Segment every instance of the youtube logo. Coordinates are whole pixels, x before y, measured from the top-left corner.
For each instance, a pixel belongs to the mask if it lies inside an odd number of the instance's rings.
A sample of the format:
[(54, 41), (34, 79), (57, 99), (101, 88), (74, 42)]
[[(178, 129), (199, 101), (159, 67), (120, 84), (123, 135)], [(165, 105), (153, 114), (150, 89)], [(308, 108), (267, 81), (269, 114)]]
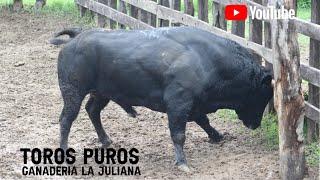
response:
[(240, 5), (236, 4), (238, 5), (227, 5), (225, 8), (225, 18), (228, 20), (235, 20), (242, 21), (246, 19), (247, 17), (247, 6), (245, 5)]

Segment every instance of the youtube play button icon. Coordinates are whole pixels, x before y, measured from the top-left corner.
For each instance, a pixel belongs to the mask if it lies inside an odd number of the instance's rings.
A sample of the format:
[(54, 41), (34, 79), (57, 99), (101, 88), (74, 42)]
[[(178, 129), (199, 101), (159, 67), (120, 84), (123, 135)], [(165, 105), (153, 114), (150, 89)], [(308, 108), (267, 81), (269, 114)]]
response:
[(228, 20), (238, 20), (242, 21), (246, 19), (247, 17), (247, 9), (246, 5), (227, 5), (225, 8), (225, 18)]

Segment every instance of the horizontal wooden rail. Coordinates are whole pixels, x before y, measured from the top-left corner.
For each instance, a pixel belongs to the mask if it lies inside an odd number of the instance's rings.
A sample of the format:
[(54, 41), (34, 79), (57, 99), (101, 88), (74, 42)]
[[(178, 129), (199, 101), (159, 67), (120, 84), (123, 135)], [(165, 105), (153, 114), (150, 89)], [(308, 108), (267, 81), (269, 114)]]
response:
[(319, 124), (320, 124), (320, 109), (316, 107), (309, 103), (310, 102), (305, 101), (305, 116)]
[(241, 45), (247, 48), (252, 50), (256, 53), (258, 54), (265, 59), (272, 61), (272, 50), (261, 45), (253, 42), (248, 41), (245, 39), (215, 27), (209, 24), (194, 17), (175, 10), (159, 5), (156, 3), (152, 1), (146, 0), (122, 0), (128, 3), (151, 13), (156, 14), (158, 18), (168, 20), (174, 23), (181, 23), (185, 25), (191, 26), (206, 30), (215, 34), (222, 37), (238, 42)]
[(318, 69), (302, 63), (300, 65), (300, 70), (302, 78), (304, 79), (310, 83), (316, 86), (320, 87), (320, 70)]
[(310, 22), (297, 18), (292, 18), (294, 19), (291, 19), (294, 23), (298, 32), (307, 36), (308, 36), (313, 39), (318, 40), (320, 41), (320, 25)]
[(154, 27), (132, 17), (121, 12), (117, 11), (117, 10), (103, 4), (92, 0), (75, 0), (75, 2), (79, 5), (84, 7), (90, 10), (105, 16), (111, 19), (120, 23), (120, 24), (124, 24), (134, 29), (153, 29)]

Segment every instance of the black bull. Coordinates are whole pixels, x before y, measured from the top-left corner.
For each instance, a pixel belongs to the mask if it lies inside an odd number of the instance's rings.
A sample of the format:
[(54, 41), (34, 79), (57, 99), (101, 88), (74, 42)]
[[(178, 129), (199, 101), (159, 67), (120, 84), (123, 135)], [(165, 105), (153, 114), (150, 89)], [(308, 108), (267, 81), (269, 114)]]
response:
[(132, 116), (136, 117), (136, 112), (132, 106), (143, 106), (156, 111), (167, 113), (171, 137), (175, 147), (176, 163), (180, 169), (187, 171), (186, 160), (183, 150), (186, 125), (187, 121), (195, 121), (208, 135), (212, 142), (219, 142), (223, 137), (210, 125), (206, 114), (214, 112), (220, 109), (226, 108), (235, 110), (239, 117), (248, 128), (255, 129), (260, 125), (264, 108), (273, 95), (271, 82), (272, 76), (253, 62), (253, 57), (247, 50), (236, 43), (199, 29), (187, 27), (165, 28), (141, 31), (114, 31), (108, 32), (98, 29), (83, 31), (76, 29), (69, 29), (59, 32), (56, 37), (65, 34), (71, 36), (69, 40), (52, 39), (50, 43), (57, 44), (67, 43), (60, 52), (58, 60), (58, 71), (59, 83), (64, 103), (60, 119), (61, 138), (60, 143), (61, 148), (67, 149), (68, 137), (72, 123), (76, 118), (83, 100), (86, 95), (90, 93), (90, 98), (86, 105), (86, 109), (99, 137), (100, 142), (105, 146), (110, 145), (111, 141), (102, 126), (101, 122), (100, 113), (110, 100), (114, 101)]

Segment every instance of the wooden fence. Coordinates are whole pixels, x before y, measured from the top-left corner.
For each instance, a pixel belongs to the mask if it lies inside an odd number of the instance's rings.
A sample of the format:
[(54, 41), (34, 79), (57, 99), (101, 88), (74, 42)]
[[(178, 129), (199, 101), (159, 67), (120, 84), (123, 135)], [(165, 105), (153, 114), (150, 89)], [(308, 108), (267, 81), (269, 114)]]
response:
[[(74, 0), (80, 6), (80, 13), (82, 16), (87, 9), (97, 14), (97, 22), (98, 26), (106, 26), (112, 28), (151, 29), (156, 27), (185, 25), (192, 26), (209, 31), (215, 34), (235, 41), (245, 47), (254, 51), (257, 63), (263, 63), (268, 68), (272, 69), (273, 64), (280, 64), (274, 61), (275, 54), (281, 54), (282, 48), (271, 47), (274, 43), (271, 38), (272, 31), (282, 32), (282, 27), (276, 25), (283, 21), (257, 20), (250, 20), (249, 25), (249, 41), (245, 37), (245, 31), (247, 23), (243, 21), (233, 21), (230, 30), (228, 24), (224, 18), (224, 7), (228, 4), (237, 4), (239, 0), (213, 0), (209, 2), (208, 0), (198, 0), (198, 6), (194, 5), (195, 0), (159, 0), (131, 0)], [(310, 22), (296, 18), (290, 19), (289, 26), (293, 24), (294, 32), (291, 32), (292, 38), (297, 38), (296, 32), (304, 35), (310, 37), (310, 51), (309, 64), (300, 63), (300, 75), (309, 85), (309, 100), (304, 102), (305, 116), (308, 123), (308, 139), (314, 138), (316, 134), (316, 127), (320, 122), (319, 90), (320, 82), (320, 0), (312, 0), (312, 17)], [(259, 9), (265, 9), (268, 3), (278, 3), (281, 1), (273, 0), (243, 0), (242, 2), (249, 6), (255, 6)], [(292, 1), (284, 0), (288, 7), (292, 7)], [(274, 26), (278, 29), (271, 29), (272, 22)], [(209, 13), (209, 5), (213, 7)], [(288, 46), (289, 52), (293, 52)]]

